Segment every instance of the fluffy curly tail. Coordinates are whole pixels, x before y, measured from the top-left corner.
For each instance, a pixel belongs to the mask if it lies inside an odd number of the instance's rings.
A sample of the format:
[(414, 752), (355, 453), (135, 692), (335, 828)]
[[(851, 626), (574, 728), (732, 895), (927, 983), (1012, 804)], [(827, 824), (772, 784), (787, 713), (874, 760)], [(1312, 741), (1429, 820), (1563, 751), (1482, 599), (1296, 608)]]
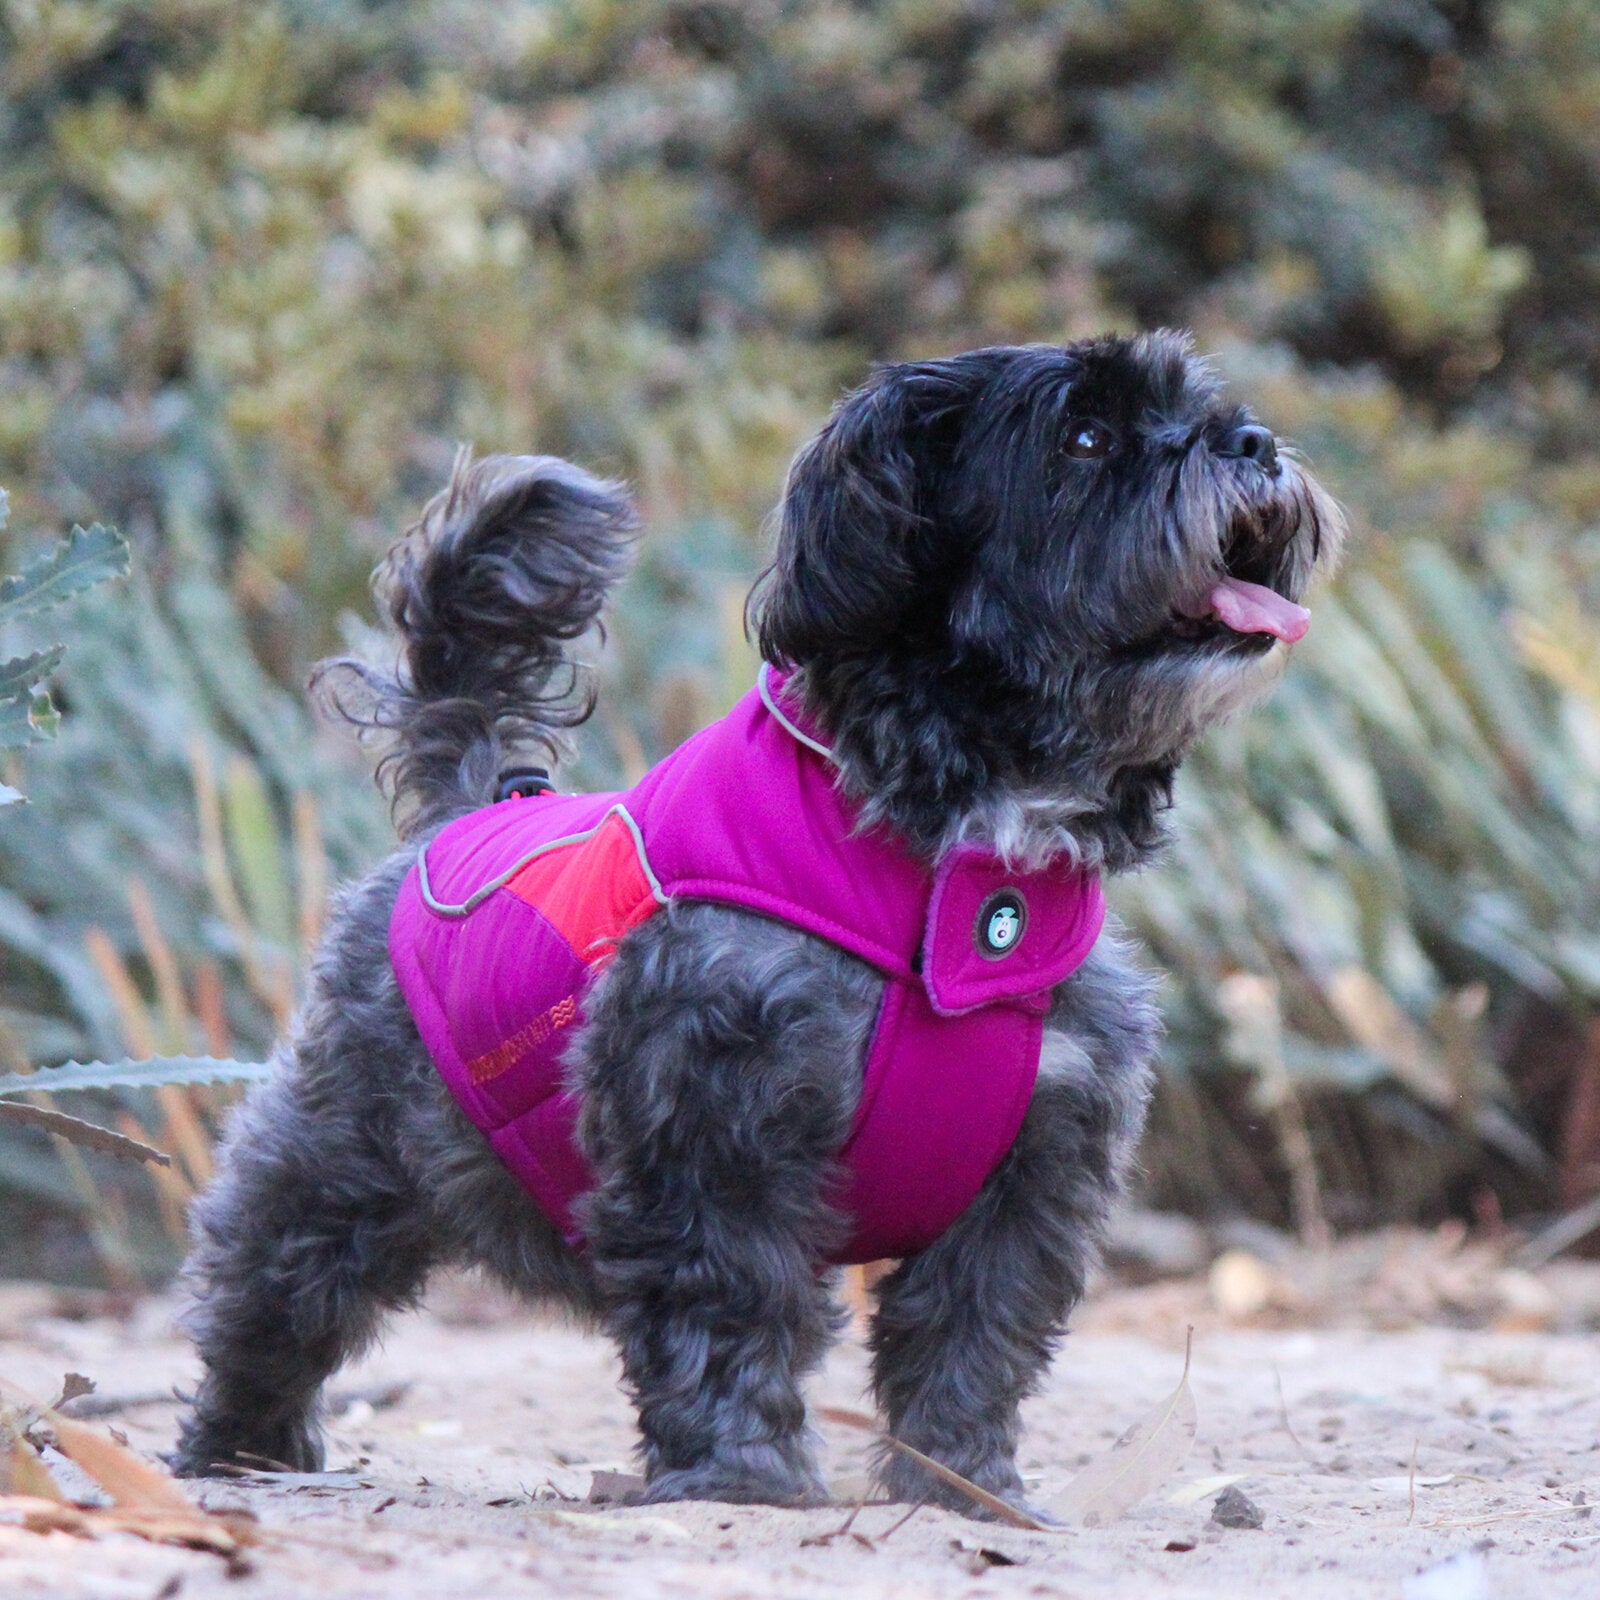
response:
[(312, 686), (332, 676), (328, 700), (345, 719), (392, 735), (393, 744), (379, 767), (380, 780), (390, 786), (402, 834), (421, 832), (449, 817), (493, 800), (497, 774), (517, 751), (536, 745), (554, 755), (563, 730), (581, 723), (593, 709), (593, 694), (563, 647), (595, 625), (606, 595), (627, 569), (638, 518), (624, 486), (595, 478), (567, 461), (549, 457), (491, 456), (476, 462), (463, 450), (447, 488), (434, 497), (377, 571), (374, 587), (400, 635), (402, 654), (393, 673), (345, 657), (319, 666)]

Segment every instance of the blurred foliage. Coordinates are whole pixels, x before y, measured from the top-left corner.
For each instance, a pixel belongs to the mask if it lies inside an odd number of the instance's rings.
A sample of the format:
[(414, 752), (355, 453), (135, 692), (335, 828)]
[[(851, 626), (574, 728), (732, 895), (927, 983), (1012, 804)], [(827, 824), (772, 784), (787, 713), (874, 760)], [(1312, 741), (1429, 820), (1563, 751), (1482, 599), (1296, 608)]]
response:
[[(88, 530), (75, 526), (70, 537), (36, 558), (24, 571), (0, 579), (0, 628), (62, 603), (85, 588), (127, 573), (129, 561), (127, 544), (112, 531), (97, 525)], [(59, 643), (19, 656), (0, 659), (0, 751), (17, 750), (55, 736), (60, 717), (44, 681), (58, 669), (66, 648)], [(0, 807), (22, 801), (20, 791), (0, 781)], [(0, 529), (4, 528), (9, 504), (5, 491), (0, 489)]]
[[(739, 609), (790, 454), (870, 359), (1164, 322), (1191, 325), (1244, 395), (1299, 444), (1354, 515), (1353, 559), (1275, 700), (1210, 743), (1184, 777), (1176, 855), (1119, 897), (1172, 976), (1169, 1073), (1144, 1160), (1156, 1198), (1287, 1218), (1308, 1177), (1335, 1223), (1497, 1205), (1540, 1208), (1593, 1190), (1600, 1142), (1573, 1133), (1575, 1101), (1600, 1090), (1600, 1056), (1583, 1046), (1600, 979), (1600, 12), (1583, 0), (528, 0), (3, 0), (0, 13), (0, 468), (31, 528), (114, 519), (139, 553), (132, 586), (85, 602), (61, 742), (28, 753), (32, 805), (0, 828), (0, 1016), (30, 1061), (131, 1051), (129, 1002), (164, 1020), (153, 1050), (213, 1052), (200, 1017), (225, 1017), (229, 1049), (264, 1050), (322, 891), (321, 871), (355, 871), (384, 845), (382, 814), (344, 740), (313, 727), (298, 691), (307, 663), (362, 630), (370, 565), (446, 472), (455, 444), (567, 454), (636, 484), (651, 533), (600, 666), (608, 691), (571, 774), (580, 786), (614, 782), (685, 736), (749, 682)], [(1276, 1024), (1244, 1026), (1227, 1001), (1239, 976), (1264, 981)], [(156, 928), (187, 997), (180, 1024), (150, 938)], [(1284, 1134), (1284, 1094), (1304, 1108), (1310, 1155)]]

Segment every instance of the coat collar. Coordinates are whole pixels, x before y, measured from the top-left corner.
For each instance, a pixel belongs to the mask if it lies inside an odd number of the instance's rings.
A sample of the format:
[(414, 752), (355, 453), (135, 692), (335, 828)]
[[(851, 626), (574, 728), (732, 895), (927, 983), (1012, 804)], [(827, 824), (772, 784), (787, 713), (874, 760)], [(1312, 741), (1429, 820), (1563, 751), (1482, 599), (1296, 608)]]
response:
[[(1107, 912), (1098, 874), (1065, 861), (1032, 871), (1015, 870), (1002, 857), (978, 845), (960, 845), (947, 852), (931, 869), (921, 868), (928, 876), (928, 901), (921, 948), (921, 976), (933, 1008), (941, 1014), (956, 1015), (1002, 1000), (1047, 1006), (1049, 990), (1083, 964), (1102, 930)], [(762, 663), (756, 689), (769, 714), (795, 740), (837, 768), (836, 758), (819, 731), (784, 692), (790, 676)]]

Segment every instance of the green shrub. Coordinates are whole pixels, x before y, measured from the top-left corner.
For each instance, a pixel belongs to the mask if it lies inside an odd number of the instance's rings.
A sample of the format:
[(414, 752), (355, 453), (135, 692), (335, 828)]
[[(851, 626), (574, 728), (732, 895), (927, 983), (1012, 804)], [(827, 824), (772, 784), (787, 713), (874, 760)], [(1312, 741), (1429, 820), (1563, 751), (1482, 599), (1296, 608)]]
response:
[[(0, 18), (8, 105), (0, 125), (0, 465), (33, 526), (112, 517), (142, 558), (130, 590), (86, 599), (62, 740), (29, 757), (34, 805), (0, 829), (0, 1012), (37, 1062), (133, 1050), (98, 929), (152, 1018), (161, 1012), (156, 966), (127, 896), (137, 878), (190, 996), (158, 1050), (200, 1053), (199, 974), (220, 973), (230, 1046), (264, 1050), (321, 887), (303, 818), (316, 814), (334, 877), (367, 863), (387, 838), (379, 809), (343, 740), (312, 725), (299, 695), (307, 664), (362, 626), (367, 571), (445, 472), (456, 444), (568, 454), (635, 482), (651, 533), (600, 666), (607, 693), (571, 777), (591, 787), (618, 780), (729, 703), (751, 670), (737, 615), (790, 454), (870, 360), (1163, 321), (1190, 325), (1268, 420), (1295, 439), (1354, 514), (1352, 562), (1274, 702), (1211, 743), (1185, 775), (1175, 858), (1120, 895), (1171, 976), (1169, 1076), (1145, 1163), (1158, 1196), (1287, 1217), (1291, 1187), (1272, 1107), (1286, 1080), (1305, 1099), (1325, 1205), (1336, 1220), (1441, 1213), (1492, 1189), (1514, 1208), (1574, 1198), (1597, 1154), (1569, 1136), (1570, 1054), (1595, 1005), (1596, 703), (1588, 673), (1600, 600), (1600, 159), (1600, 23), (1579, 0), (1258, 5), (1245, 0), (985, 4), (985, 0), (429, 0), (425, 3), (42, 0)], [(1228, 999), (1271, 994), (1283, 1057), (1275, 1066)]]

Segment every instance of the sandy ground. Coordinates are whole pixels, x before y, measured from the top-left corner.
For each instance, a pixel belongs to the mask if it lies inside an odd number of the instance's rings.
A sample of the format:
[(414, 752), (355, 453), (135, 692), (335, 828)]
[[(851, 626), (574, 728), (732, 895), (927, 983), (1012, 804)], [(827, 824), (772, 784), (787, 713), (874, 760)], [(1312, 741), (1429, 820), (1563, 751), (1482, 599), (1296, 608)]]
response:
[[(1043, 1392), (1027, 1407), (1023, 1463), (1042, 1502), (1173, 1389), (1181, 1372), (1184, 1325), (1198, 1323), (1191, 1380), (1200, 1422), (1190, 1459), (1145, 1502), (1106, 1529), (1037, 1535), (937, 1512), (868, 1504), (840, 1535), (863, 1468), (863, 1440), (844, 1427), (822, 1424), (826, 1467), (841, 1494), (841, 1508), (804, 1512), (698, 1504), (616, 1509), (586, 1504), (595, 1469), (628, 1467), (634, 1432), (609, 1348), (596, 1337), (536, 1320), (468, 1281), (443, 1285), (424, 1311), (396, 1321), (383, 1348), (335, 1382), (328, 1476), (270, 1483), (207, 1482), (198, 1491), (210, 1507), (249, 1507), (262, 1533), (246, 1565), (115, 1535), (94, 1541), (0, 1525), (0, 1598), (123, 1600), (501, 1596), (728, 1597), (1128, 1596), (1448, 1600), (1600, 1597), (1600, 1430), (1600, 1335), (1433, 1327), (1381, 1328), (1351, 1300), (1344, 1326), (1233, 1326), (1204, 1280), (1101, 1292), (1085, 1309)], [(109, 1316), (104, 1305), (29, 1285), (0, 1286), (0, 1374), (48, 1400), (69, 1368), (97, 1380), (94, 1406), (139, 1449), (170, 1445), (177, 1411), (166, 1394), (193, 1379), (192, 1358), (170, 1329), (171, 1302), (153, 1298)], [(866, 1367), (857, 1341), (842, 1344), (812, 1389), (817, 1402), (859, 1406)], [(1212, 1523), (1213, 1493), (1192, 1497), (1192, 1485), (1231, 1473), (1265, 1518), (1260, 1531)], [(1294, 1323), (1297, 1314), (1264, 1307), (1254, 1319)]]

